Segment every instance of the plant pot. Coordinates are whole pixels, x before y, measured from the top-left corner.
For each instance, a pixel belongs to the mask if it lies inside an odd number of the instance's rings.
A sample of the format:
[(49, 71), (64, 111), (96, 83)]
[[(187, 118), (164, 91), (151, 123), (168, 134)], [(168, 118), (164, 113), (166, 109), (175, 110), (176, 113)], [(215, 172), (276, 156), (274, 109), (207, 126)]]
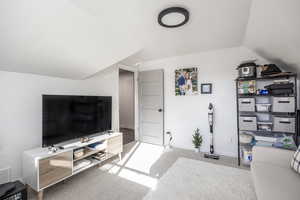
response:
[(200, 147), (196, 148), (194, 148), (194, 151), (197, 153), (201, 152), (200, 151)]

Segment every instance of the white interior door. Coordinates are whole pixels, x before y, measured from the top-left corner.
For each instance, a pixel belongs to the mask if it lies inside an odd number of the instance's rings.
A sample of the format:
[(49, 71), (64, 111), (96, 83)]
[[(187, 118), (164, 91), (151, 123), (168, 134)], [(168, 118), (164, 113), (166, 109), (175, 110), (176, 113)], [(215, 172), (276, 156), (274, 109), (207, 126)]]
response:
[(164, 95), (163, 70), (154, 70), (152, 71), (144, 71), (139, 73), (139, 126), (140, 140), (143, 142), (160, 145), (163, 145), (164, 136)]

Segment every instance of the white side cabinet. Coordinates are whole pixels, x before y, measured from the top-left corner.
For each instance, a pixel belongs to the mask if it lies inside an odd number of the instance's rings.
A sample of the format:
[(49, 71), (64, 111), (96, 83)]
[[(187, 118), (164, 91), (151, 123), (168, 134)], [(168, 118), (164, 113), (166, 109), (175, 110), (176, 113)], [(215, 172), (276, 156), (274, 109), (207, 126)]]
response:
[[(49, 154), (47, 149), (36, 149), (24, 152), (23, 159), (23, 178), (26, 184), (30, 186), (34, 191), (40, 192), (44, 189), (68, 177), (72, 176), (73, 168), (73, 149), (69, 149), (58, 151), (59, 152)], [(39, 194), (39, 199), (42, 199), (42, 193)]]
[[(123, 142), (122, 133), (114, 133), (112, 134), (107, 134), (94, 137), (89, 141), (85, 143), (78, 142), (66, 144), (63, 150), (59, 150), (54, 153), (49, 153), (48, 148), (38, 148), (30, 150), (24, 152), (23, 157), (23, 178), (26, 184), (32, 189), (38, 192), (38, 200), (43, 200), (43, 190), (61, 181), (85, 170), (89, 168), (99, 164), (104, 161), (114, 156), (118, 155), (121, 160), (121, 154), (123, 150)], [(74, 165), (82, 159), (88, 159), (92, 162), (83, 168), (74, 170)], [(85, 154), (82, 155), (82, 157), (74, 159), (74, 150), (81, 149), (81, 148), (86, 149)], [(103, 145), (101, 149), (90, 150), (87, 146), (101, 141)], [(93, 156), (98, 154), (99, 152), (103, 152), (106, 156), (101, 160), (94, 159)]]

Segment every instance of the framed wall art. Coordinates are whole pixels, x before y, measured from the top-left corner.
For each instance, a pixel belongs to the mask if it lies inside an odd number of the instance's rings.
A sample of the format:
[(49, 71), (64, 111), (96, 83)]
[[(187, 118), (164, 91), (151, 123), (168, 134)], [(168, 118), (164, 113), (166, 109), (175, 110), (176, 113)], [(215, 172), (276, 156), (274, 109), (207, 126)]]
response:
[(201, 94), (211, 94), (212, 92), (212, 84), (210, 83), (204, 83), (202, 84), (201, 85)]
[(175, 70), (175, 94), (176, 96), (180, 96), (197, 95), (198, 93), (198, 68), (185, 68), (181, 69)]

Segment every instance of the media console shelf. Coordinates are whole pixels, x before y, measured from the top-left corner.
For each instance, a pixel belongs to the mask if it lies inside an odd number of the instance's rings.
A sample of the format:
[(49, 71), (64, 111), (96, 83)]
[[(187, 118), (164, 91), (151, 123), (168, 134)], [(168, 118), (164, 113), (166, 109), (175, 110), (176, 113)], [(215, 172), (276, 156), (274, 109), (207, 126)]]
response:
[[(64, 149), (58, 151), (50, 154), (47, 148), (38, 148), (26, 151), (23, 154), (23, 180), (29, 187), (38, 193), (37, 198), (39, 200), (43, 200), (43, 191), (47, 188), (85, 170), (97, 165), (104, 161), (117, 155), (118, 155), (121, 160), (121, 154), (123, 150), (123, 142), (122, 133), (114, 133), (110, 134), (105, 134), (93, 137), (86, 143), (77, 142), (64, 145)], [(83, 149), (83, 155), (74, 159), (74, 151), (79, 149)], [(87, 146), (101, 142), (100, 148), (94, 149), (87, 148), (89, 147)], [(76, 168), (76, 165), (83, 160), (88, 161), (86, 165)], [(102, 158), (96, 156), (100, 153)]]

